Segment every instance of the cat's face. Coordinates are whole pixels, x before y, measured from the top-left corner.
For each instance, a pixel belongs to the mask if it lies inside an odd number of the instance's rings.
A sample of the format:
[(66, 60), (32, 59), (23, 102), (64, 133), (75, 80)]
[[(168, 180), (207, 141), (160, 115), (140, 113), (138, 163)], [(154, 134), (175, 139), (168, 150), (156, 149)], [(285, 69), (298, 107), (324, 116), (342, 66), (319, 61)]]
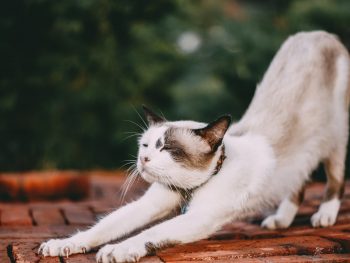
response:
[(139, 141), (139, 149), (137, 163), (137, 169), (141, 176), (148, 182), (159, 182), (166, 185), (170, 185), (181, 188), (190, 189), (200, 185), (206, 181), (211, 175), (216, 166), (218, 157), (221, 153), (219, 151), (222, 140), (231, 120), (229, 116), (224, 116), (213, 122), (208, 125), (201, 123), (190, 121), (169, 122), (158, 116), (148, 109), (144, 108), (149, 125), (148, 130), (144, 132)]

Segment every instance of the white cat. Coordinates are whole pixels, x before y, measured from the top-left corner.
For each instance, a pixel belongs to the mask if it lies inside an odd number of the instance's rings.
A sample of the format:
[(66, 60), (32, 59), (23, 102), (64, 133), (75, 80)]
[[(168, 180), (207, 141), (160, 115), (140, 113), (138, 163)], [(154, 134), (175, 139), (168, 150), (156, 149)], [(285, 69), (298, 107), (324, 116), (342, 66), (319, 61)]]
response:
[(343, 190), (344, 166), (348, 136), (348, 111), (350, 91), (350, 65), (348, 52), (332, 34), (320, 32), (299, 33), (291, 37), (282, 45), (257, 89), (251, 105), (241, 120), (230, 127), (230, 116), (223, 116), (208, 125), (192, 121), (169, 122), (144, 108), (150, 127), (140, 138), (137, 165), (139, 175), (152, 184), (144, 196), (108, 215), (90, 229), (63, 240), (53, 239), (40, 245), (39, 252), (46, 256), (68, 255), (85, 252), (95, 247), (126, 235), (134, 230), (169, 214), (178, 206), (187, 207), (185, 212), (171, 219), (158, 224), (118, 244), (107, 245), (100, 249), (97, 255), (97, 262), (113, 262), (136, 261), (147, 254), (149, 250), (171, 244), (191, 242), (205, 238), (233, 220), (242, 219), (280, 203), (277, 212), (264, 220), (262, 226), (272, 229), (288, 227), (292, 223), (302, 199), (304, 185), (312, 172), (320, 162), (324, 163), (328, 180), (325, 198), (318, 211), (310, 220), (314, 227), (326, 227), (335, 223)]

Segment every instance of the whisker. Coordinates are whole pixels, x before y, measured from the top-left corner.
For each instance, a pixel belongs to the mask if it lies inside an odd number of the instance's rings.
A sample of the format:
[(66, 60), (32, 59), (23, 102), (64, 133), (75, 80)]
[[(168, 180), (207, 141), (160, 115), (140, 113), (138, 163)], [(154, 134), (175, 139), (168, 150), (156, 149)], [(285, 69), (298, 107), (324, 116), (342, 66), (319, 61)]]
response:
[(123, 120), (123, 121), (131, 123), (135, 125), (140, 128), (143, 132), (148, 129), (146, 128), (148, 127), (143, 127), (143, 126), (133, 121), (129, 120)]
[(134, 110), (142, 121), (146, 128), (148, 129), (150, 127), (148, 125), (139, 113), (136, 108), (132, 105), (131, 105)]

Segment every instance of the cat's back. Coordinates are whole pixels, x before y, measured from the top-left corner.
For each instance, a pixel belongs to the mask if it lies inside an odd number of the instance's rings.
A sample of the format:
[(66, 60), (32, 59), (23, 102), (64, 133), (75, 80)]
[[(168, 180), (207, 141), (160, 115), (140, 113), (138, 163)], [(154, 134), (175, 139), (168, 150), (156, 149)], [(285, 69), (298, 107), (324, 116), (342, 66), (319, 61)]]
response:
[(346, 49), (335, 36), (323, 31), (315, 31), (311, 32), (301, 32), (289, 37), (283, 44), (275, 56), (257, 89), (254, 100), (270, 100), (275, 106), (282, 103), (287, 106), (286, 102), (300, 102), (307, 96), (313, 97), (310, 99), (317, 99), (317, 94), (322, 95), (333, 93), (337, 85), (337, 79), (343, 75), (349, 80), (349, 56)]
[(302, 32), (289, 37), (283, 44), (275, 56), (257, 89), (252, 102), (242, 120), (232, 129), (232, 133), (250, 131), (265, 135), (278, 151), (280, 144), (288, 148), (296, 146), (311, 138), (331, 136), (332, 131), (327, 130), (329, 123), (333, 121), (338, 111), (347, 112), (349, 104), (350, 72), (350, 66), (349, 55), (346, 49), (335, 36), (323, 31), (315, 31), (313, 32)]

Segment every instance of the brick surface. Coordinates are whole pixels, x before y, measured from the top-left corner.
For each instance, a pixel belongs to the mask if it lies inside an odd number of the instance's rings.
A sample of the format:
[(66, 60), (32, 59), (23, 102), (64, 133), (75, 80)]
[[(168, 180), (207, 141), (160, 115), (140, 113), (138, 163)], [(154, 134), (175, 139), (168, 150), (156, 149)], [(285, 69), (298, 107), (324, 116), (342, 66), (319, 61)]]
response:
[(60, 209), (56, 208), (35, 208), (37, 209), (32, 209), (32, 213), (33, 219), (35, 224), (39, 226), (46, 225), (63, 225), (65, 224), (65, 220)]
[(8, 257), (7, 248), (9, 244), (7, 244), (9, 243), (3, 240), (0, 240), (0, 262), (3, 263), (10, 263), (10, 258)]
[[(288, 229), (272, 231), (260, 228), (262, 216), (248, 222), (235, 222), (227, 225), (206, 240), (158, 251), (155, 256), (149, 256), (141, 259), (141, 262), (200, 262), (204, 261), (223, 262), (231, 261), (244, 262), (350, 262), (350, 182), (346, 182), (345, 198), (344, 198), (336, 225), (328, 228), (312, 228), (310, 224), (310, 216), (318, 209), (324, 190), (324, 184), (318, 183), (308, 186), (305, 199), (292, 226)], [(119, 193), (125, 177), (114, 176), (117, 172), (93, 171), (85, 173), (91, 177), (91, 193), (90, 198), (76, 202), (65, 199), (54, 201), (39, 201), (24, 203), (0, 203), (0, 262), (11, 262), (6, 252), (9, 245), (12, 262), (44, 262), (48, 263), (57, 262), (64, 263), (73, 262), (95, 262), (95, 252), (82, 255), (72, 255), (68, 259), (61, 257), (43, 257), (36, 255), (37, 247), (41, 242), (51, 238), (59, 238), (66, 237), (78, 230), (82, 230), (94, 222), (96, 218), (112, 211), (129, 201), (138, 198), (148, 185), (139, 180), (129, 192), (123, 202), (121, 202)]]
[(0, 221), (2, 226), (28, 226), (32, 225), (32, 219), (30, 215), (28, 207), (22, 206), (17, 207), (15, 206), (16, 207), (2, 209), (1, 214), (1, 219)]
[(63, 212), (68, 224), (73, 225), (92, 225), (95, 221), (94, 215), (93, 214), (89, 209), (80, 207), (71, 207), (69, 208), (63, 208)]
[(203, 260), (227, 260), (243, 258), (265, 257), (272, 256), (297, 255), (297, 254), (312, 255), (326, 253), (338, 253), (342, 251), (341, 244), (318, 237), (310, 236), (306, 236), (304, 237), (296, 237), (255, 240), (242, 240), (234, 242), (230, 241), (223, 241), (219, 242), (215, 241), (201, 242), (175, 247), (158, 252), (157, 254), (162, 260), (169, 261), (180, 261)]
[[(341, 263), (350, 262), (350, 254), (322, 254), (318, 255), (302, 255), (280, 256), (267, 257), (257, 258), (242, 258), (235, 260), (206, 260), (207, 259), (201, 260), (192, 260), (189, 262), (193, 263), (207, 261), (218, 263), (236, 262), (249, 263), (316, 263), (330, 263), (328, 262), (337, 263)], [(168, 262), (179, 262), (177, 261), (165, 261)]]

